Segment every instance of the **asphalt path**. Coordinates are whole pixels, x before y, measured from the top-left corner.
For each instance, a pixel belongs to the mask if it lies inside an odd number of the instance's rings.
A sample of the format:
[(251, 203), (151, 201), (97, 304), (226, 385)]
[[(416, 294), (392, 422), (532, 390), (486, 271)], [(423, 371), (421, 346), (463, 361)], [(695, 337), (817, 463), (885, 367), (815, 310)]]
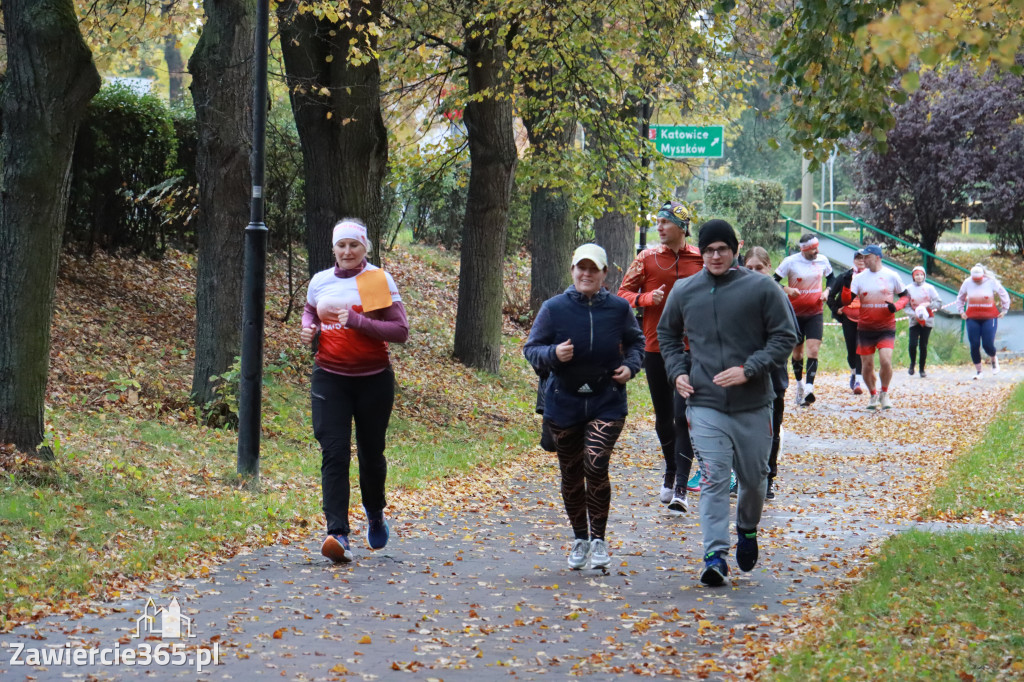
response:
[[(0, 636), (0, 680), (234, 679), (387, 680), (608, 679), (634, 675), (699, 679), (753, 679), (774, 653), (798, 640), (834, 596), (860, 574), (883, 537), (915, 525), (913, 506), (959, 445), (932, 433), (927, 443), (905, 436), (907, 421), (956, 425), (950, 404), (1000, 399), (1024, 373), (1015, 365), (976, 383), (965, 369), (932, 368), (927, 379), (899, 376), (892, 391), (896, 408), (880, 415), (865, 412), (866, 396), (851, 396), (842, 376), (819, 378), (818, 401), (811, 409), (790, 407), (776, 501), (768, 502), (761, 527), (761, 560), (751, 573), (740, 573), (730, 555), (730, 580), (720, 589), (699, 585), (701, 539), (694, 496), (685, 517), (668, 516), (657, 499), (660, 459), (650, 418), (635, 414), (612, 459), (613, 502), (607, 533), (613, 559), (607, 570), (568, 570), (565, 559), (571, 539), (558, 491), (558, 471), (554, 457), (538, 450), (509, 465), (496, 477), (439, 488), (433, 504), (391, 494), (392, 539), (384, 550), (369, 552), (364, 538), (353, 536), (354, 563), (335, 566), (319, 555), (321, 536), (311, 531), (306, 542), (273, 546), (236, 557), (202, 577), (158, 584), (119, 603), (96, 604), (81, 618), (49, 616)], [(147, 602), (167, 611), (173, 598), (180, 605), (180, 622), (193, 637), (176, 638), (145, 632)], [(217, 657), (197, 673), (196, 658)], [(356, 533), (364, 527), (362, 519), (353, 519)]]

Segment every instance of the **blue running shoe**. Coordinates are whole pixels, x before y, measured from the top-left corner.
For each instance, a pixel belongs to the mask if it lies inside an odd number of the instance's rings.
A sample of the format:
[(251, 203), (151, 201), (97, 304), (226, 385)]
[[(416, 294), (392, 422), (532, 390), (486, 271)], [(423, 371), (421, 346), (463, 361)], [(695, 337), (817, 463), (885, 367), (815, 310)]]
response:
[(328, 534), (322, 545), (321, 550), (322, 555), (328, 558), (335, 563), (349, 563), (354, 559), (352, 554), (347, 536), (339, 534)]
[(375, 550), (384, 548), (387, 544), (389, 537), (389, 526), (383, 515), (383, 510), (375, 512), (367, 511), (367, 541), (371, 549)]
[(747, 530), (741, 529), (737, 524), (736, 529), (738, 537), (736, 553), (736, 558), (737, 564), (742, 571), (747, 572), (751, 571), (756, 565), (758, 558), (758, 551), (757, 532), (756, 528), (752, 530)]
[(686, 492), (699, 493), (701, 485), (701, 472), (699, 467), (693, 474), (686, 485)]
[(738, 497), (738, 482), (736, 476), (734, 472), (732, 472), (731, 475), (729, 490), (730, 497)]
[(724, 558), (725, 552), (708, 552), (705, 557), (705, 566), (700, 577), (700, 581), (704, 584), (713, 587), (720, 586), (724, 583), (728, 573), (728, 569), (727, 564)]

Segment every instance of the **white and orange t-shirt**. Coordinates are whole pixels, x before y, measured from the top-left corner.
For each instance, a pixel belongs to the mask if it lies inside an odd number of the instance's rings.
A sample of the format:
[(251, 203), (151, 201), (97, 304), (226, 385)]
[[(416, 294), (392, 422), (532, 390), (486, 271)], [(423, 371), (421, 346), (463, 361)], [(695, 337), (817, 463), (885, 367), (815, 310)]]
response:
[[(908, 319), (911, 326), (915, 325), (933, 327), (935, 310), (941, 305), (941, 299), (937, 291), (930, 283), (925, 282), (920, 285), (912, 281), (907, 287), (907, 292), (910, 297), (910, 302), (906, 307)], [(918, 318), (915, 311), (923, 304), (928, 310), (928, 316), (922, 320)]]
[(888, 303), (895, 303), (898, 310), (905, 306), (906, 299), (896, 300), (906, 291), (906, 287), (898, 275), (890, 269), (883, 267), (876, 272), (865, 270), (853, 277), (850, 287), (851, 293), (860, 300), (860, 311), (858, 321), (858, 330), (879, 331), (896, 330), (895, 313), (888, 310)]
[(823, 254), (819, 254), (812, 260), (808, 260), (801, 252), (789, 256), (782, 260), (775, 273), (778, 277), (788, 280), (788, 286), (799, 291), (798, 296), (789, 298), (797, 317), (809, 317), (822, 313), (824, 300), (822, 296), (823, 282), (833, 271), (830, 261)]
[[(338, 320), (338, 314), (343, 308), (362, 314), (363, 308), (357, 284), (357, 277), (338, 277), (333, 267), (315, 274), (308, 285), (307, 304), (316, 309), (316, 314), (321, 323), (316, 362), (324, 368), (337, 373), (354, 376), (373, 374), (387, 368), (390, 362), (387, 342), (367, 335), (358, 329), (343, 326)], [(385, 272), (392, 303), (402, 302), (397, 287), (391, 275)], [(377, 266), (367, 263), (364, 271), (378, 269)]]
[(966, 313), (968, 319), (990, 319), (998, 317), (1000, 313), (1000, 309), (996, 304), (997, 297), (1003, 311), (1009, 310), (1010, 306), (1009, 296), (1004, 287), (996, 280), (987, 276), (979, 283), (970, 278), (966, 279), (960, 288), (957, 299), (957, 309), (960, 314)]

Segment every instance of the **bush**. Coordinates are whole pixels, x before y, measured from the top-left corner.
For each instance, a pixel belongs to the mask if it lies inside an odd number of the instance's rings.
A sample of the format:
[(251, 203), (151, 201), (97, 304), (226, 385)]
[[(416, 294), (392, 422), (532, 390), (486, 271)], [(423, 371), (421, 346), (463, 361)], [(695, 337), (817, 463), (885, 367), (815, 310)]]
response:
[(525, 186), (515, 181), (512, 191), (509, 210), (506, 249), (506, 255), (511, 255), (519, 253), (527, 248), (530, 236), (531, 208), (531, 194)]
[(778, 233), (776, 225), (784, 195), (783, 187), (780, 183), (773, 181), (762, 181), (739, 178), (709, 183), (705, 198), (707, 214), (730, 219), (748, 246), (759, 245), (771, 250), (781, 245), (782, 239)]
[(79, 133), (72, 162), (70, 202), (65, 244), (74, 244), (86, 256), (98, 247), (110, 250), (125, 249), (132, 253), (156, 254), (164, 246), (159, 232), (163, 217), (154, 197), (168, 190), (176, 163), (177, 142), (170, 113), (160, 100), (150, 94), (139, 94), (124, 84), (114, 83), (103, 88), (91, 102)]
[(412, 153), (401, 164), (397, 159), (392, 161), (392, 179), (395, 195), (388, 224), (397, 230), (403, 225), (411, 225), (413, 239), (417, 242), (429, 245), (440, 245), (450, 249), (460, 247), (468, 191), (469, 169), (468, 158), (453, 158), (450, 163), (437, 168), (431, 165), (427, 160)]
[(266, 223), (276, 240), (267, 246), (273, 249), (284, 249), (291, 243), (305, 244), (305, 226), (304, 167), (300, 142), (290, 110), (285, 107), (272, 110), (268, 123), (266, 141), (266, 190), (265, 201)]

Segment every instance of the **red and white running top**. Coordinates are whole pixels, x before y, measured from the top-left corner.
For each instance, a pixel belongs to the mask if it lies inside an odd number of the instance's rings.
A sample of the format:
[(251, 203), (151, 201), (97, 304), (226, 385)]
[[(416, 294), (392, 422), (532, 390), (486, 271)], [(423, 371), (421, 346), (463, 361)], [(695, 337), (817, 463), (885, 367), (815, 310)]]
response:
[(1002, 312), (1010, 309), (1010, 299), (1004, 287), (996, 280), (986, 275), (979, 284), (969, 277), (963, 283), (959, 291), (957, 299), (957, 310), (961, 315), (966, 311), (967, 319), (991, 319), (999, 316), (1001, 310), (996, 305), (996, 298), (998, 297)]
[(869, 269), (863, 271), (852, 278), (850, 289), (853, 295), (857, 296), (861, 303), (857, 329), (868, 331), (879, 331), (896, 330), (895, 313), (888, 310), (888, 303), (895, 303), (898, 310), (905, 306), (907, 299), (900, 299), (897, 303), (897, 298), (906, 291), (906, 287), (898, 275), (890, 269), (883, 267), (877, 272), (873, 272)]
[[(320, 330), (316, 362), (325, 369), (337, 373), (352, 376), (368, 375), (382, 371), (390, 365), (387, 334), (373, 333), (372, 327), (377, 319), (387, 318), (391, 308), (364, 314), (355, 276), (338, 277), (335, 267), (315, 273), (309, 284), (306, 310), (316, 315), (309, 315), (310, 320), (319, 318)], [(390, 273), (384, 272), (393, 304), (402, 302), (396, 285)], [(339, 323), (338, 313), (344, 309), (350, 310), (348, 327)], [(374, 270), (378, 267), (367, 263), (364, 270)], [(402, 324), (405, 312), (398, 306)], [(400, 341), (405, 339), (397, 337), (390, 340)], [(364, 331), (361, 326), (369, 327)], [(306, 315), (303, 324), (307, 324)]]
[(809, 260), (801, 253), (797, 253), (784, 258), (774, 273), (781, 278), (788, 279), (788, 286), (799, 290), (799, 295), (790, 299), (794, 311), (798, 317), (807, 317), (821, 314), (823, 310), (823, 300), (822, 293), (824, 280), (833, 272), (830, 261), (823, 254), (817, 254), (814, 260)]

